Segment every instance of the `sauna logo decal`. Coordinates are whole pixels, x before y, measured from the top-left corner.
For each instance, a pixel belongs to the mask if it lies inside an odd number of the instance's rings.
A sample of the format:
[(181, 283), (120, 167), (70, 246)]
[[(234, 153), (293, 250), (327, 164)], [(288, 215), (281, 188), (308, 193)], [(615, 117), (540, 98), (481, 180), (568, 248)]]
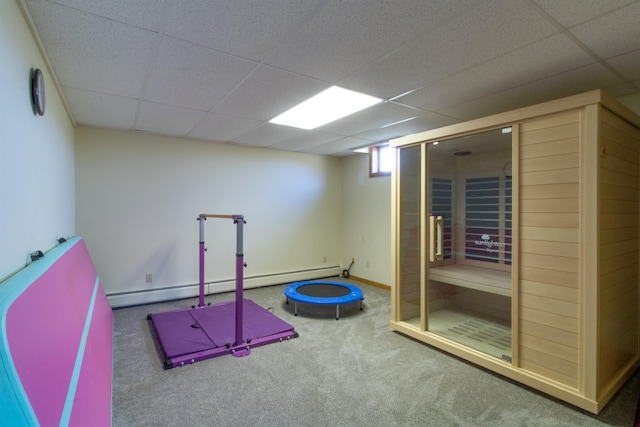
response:
[(489, 253), (496, 253), (505, 247), (505, 243), (499, 242), (491, 239), (491, 237), (488, 233), (484, 233), (481, 237), (482, 240), (476, 240), (475, 243), (476, 246), (482, 246), (486, 247), (486, 251)]

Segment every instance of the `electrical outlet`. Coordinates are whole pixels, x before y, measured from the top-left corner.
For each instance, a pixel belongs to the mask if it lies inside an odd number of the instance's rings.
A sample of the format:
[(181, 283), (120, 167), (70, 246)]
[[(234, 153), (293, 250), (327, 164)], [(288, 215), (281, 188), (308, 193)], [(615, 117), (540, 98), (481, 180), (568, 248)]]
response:
[(145, 277), (146, 283), (152, 283), (153, 279), (153, 277), (152, 273), (147, 273)]

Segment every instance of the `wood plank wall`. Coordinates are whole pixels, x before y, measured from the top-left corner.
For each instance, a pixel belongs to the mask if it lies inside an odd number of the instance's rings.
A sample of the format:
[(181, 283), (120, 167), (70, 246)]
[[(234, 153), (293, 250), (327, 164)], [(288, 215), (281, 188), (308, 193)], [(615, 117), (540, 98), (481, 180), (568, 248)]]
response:
[(638, 357), (638, 283), (639, 233), (639, 163), (640, 131), (633, 126), (607, 110), (600, 107), (600, 144), (603, 151), (600, 160), (600, 249), (601, 253), (599, 262), (600, 282), (598, 305), (599, 316), (598, 329), (598, 356), (599, 366), (597, 378), (598, 389), (607, 388), (608, 382), (615, 380), (617, 373)]
[(580, 146), (580, 111), (572, 111), (523, 123), (520, 127), (519, 174), (520, 183), (519, 194), (520, 211), (519, 222), (520, 241), (519, 252), (519, 312), (518, 361), (514, 360), (520, 367), (576, 389), (580, 387), (580, 321), (579, 314), (580, 292), (579, 258)]

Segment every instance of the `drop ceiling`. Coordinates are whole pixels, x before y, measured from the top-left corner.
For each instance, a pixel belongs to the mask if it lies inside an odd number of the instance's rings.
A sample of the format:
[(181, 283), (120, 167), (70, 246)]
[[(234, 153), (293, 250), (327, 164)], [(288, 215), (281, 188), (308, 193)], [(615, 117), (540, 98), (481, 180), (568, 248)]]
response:
[[(406, 135), (595, 89), (604, 89), (640, 115), (640, 0), (393, 0), (235, 0), (22, 0), (26, 5), (75, 124), (136, 131), (184, 138), (335, 156), (350, 155), (351, 150)], [(384, 99), (383, 103), (310, 131), (268, 123), (271, 118), (334, 84)]]

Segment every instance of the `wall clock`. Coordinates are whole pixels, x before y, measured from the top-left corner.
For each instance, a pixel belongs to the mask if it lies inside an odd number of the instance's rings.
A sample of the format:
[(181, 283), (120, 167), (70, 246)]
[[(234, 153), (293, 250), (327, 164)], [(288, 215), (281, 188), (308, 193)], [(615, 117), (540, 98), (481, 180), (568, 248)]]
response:
[(40, 69), (37, 68), (32, 71), (31, 82), (31, 96), (34, 113), (38, 115), (43, 116), (45, 111), (45, 91), (44, 78), (42, 73)]

